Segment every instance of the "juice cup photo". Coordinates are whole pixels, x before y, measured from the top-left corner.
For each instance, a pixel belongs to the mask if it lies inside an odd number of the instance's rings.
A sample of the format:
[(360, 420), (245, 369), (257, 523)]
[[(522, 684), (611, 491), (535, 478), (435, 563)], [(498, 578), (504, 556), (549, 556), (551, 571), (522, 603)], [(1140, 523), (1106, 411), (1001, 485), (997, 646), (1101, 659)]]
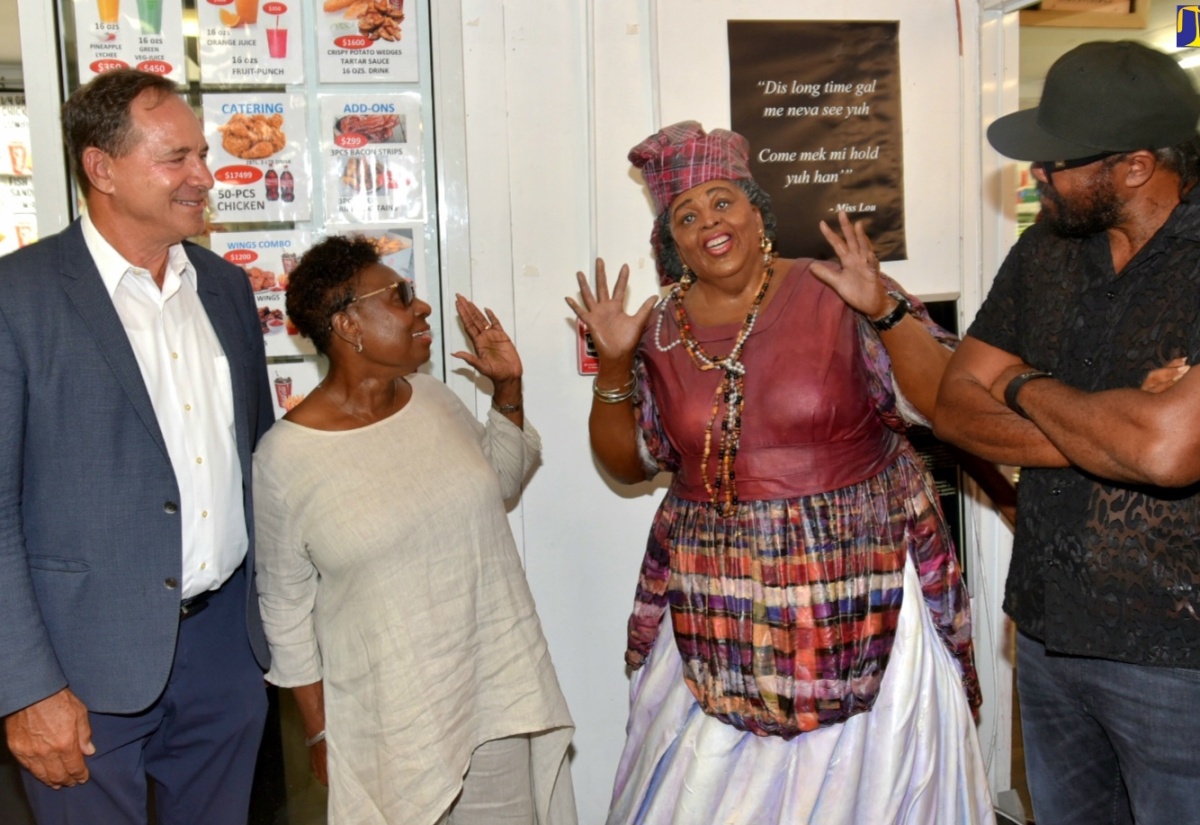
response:
[(287, 30), (280, 28), (269, 28), (266, 30), (269, 56), (272, 58), (286, 58), (287, 52)]
[(8, 147), (13, 176), (28, 176), (31, 170), (28, 162), (29, 158), (28, 150), (24, 143), (18, 142), (11, 142)]
[(161, 34), (162, 7), (162, 0), (137, 0), (137, 8), (142, 34)]
[(119, 12), (119, 0), (97, 0), (100, 22), (106, 24), (114, 24), (118, 22)]
[(248, 25), (257, 23), (259, 7), (259, 0), (236, 0), (236, 13), (243, 23)]
[(20, 223), (15, 226), (18, 243), (18, 247), (22, 248), (35, 242), (36, 240), (36, 231), (33, 226), (27, 223)]

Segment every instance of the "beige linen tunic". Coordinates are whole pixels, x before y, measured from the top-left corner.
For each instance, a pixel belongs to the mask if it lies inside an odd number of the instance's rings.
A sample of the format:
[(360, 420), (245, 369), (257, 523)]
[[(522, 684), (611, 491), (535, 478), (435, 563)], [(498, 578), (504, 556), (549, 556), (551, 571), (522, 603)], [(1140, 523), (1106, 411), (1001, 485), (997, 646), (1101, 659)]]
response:
[(264, 624), (274, 660), (267, 679), (285, 688), (324, 680), (330, 794), (329, 823), (420, 825), (436, 822), (457, 796), (474, 747), (492, 739), (531, 733), (535, 798), (540, 823), (573, 823), (576, 815), (565, 753), (573, 730), (507, 520), (503, 499), (513, 496), (540, 453), (540, 438), (527, 422), (523, 431), (492, 410), (485, 428), (440, 380), (420, 374), (410, 376), (412, 400), (392, 417), (355, 430), (327, 433), (280, 420), (259, 444), (254, 463), (258, 587)]

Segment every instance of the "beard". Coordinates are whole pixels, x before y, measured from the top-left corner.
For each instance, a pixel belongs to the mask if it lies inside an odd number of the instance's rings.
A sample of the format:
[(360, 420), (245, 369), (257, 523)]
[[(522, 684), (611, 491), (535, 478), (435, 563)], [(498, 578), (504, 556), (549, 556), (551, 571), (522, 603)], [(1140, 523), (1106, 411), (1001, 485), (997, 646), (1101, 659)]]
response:
[(1112, 183), (1109, 164), (1105, 165), (1090, 177), (1080, 194), (1069, 200), (1056, 190), (1051, 183), (1038, 182), (1037, 189), (1040, 197), (1049, 202), (1042, 210), (1042, 218), (1056, 234), (1069, 238), (1082, 238), (1108, 230), (1117, 224), (1122, 216), (1122, 207)]

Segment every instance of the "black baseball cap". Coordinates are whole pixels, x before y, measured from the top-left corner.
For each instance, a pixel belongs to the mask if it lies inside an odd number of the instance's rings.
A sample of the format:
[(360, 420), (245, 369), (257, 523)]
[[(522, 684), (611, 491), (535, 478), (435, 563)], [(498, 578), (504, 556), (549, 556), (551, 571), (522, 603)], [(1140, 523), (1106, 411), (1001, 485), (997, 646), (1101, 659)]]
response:
[(1101, 41), (1082, 44), (1061, 56), (1048, 70), (1039, 106), (997, 118), (987, 130), (988, 140), (996, 150), (1010, 158), (1033, 161), (1071, 160), (1112, 152), (1162, 148), (1182, 143), (1196, 136), (1200, 112), (1200, 98), (1188, 72), (1169, 55), (1133, 41)]

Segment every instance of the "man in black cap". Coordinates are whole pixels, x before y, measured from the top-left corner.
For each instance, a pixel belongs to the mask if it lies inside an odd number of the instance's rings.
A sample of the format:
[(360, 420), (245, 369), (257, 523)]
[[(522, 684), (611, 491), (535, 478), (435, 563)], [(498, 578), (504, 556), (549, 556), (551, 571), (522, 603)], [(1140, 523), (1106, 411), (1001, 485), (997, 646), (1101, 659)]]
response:
[(1186, 372), (1200, 355), (1200, 205), (1190, 193), (1200, 166), (1196, 135), (1200, 99), (1188, 75), (1171, 57), (1133, 42), (1097, 42), (1078, 46), (1051, 66), (1039, 107), (998, 119), (987, 132), (992, 146), (1009, 157), (1032, 161), (1043, 213), (1010, 253), (942, 381), (935, 420), (938, 435), (992, 461), (1022, 467), (1017, 525), (1003, 608), (1018, 626), (1017, 673), (1028, 777), (1037, 822), (1058, 825), (1109, 823), (1200, 823), (1200, 713), (1200, 460), (1200, 370)]

